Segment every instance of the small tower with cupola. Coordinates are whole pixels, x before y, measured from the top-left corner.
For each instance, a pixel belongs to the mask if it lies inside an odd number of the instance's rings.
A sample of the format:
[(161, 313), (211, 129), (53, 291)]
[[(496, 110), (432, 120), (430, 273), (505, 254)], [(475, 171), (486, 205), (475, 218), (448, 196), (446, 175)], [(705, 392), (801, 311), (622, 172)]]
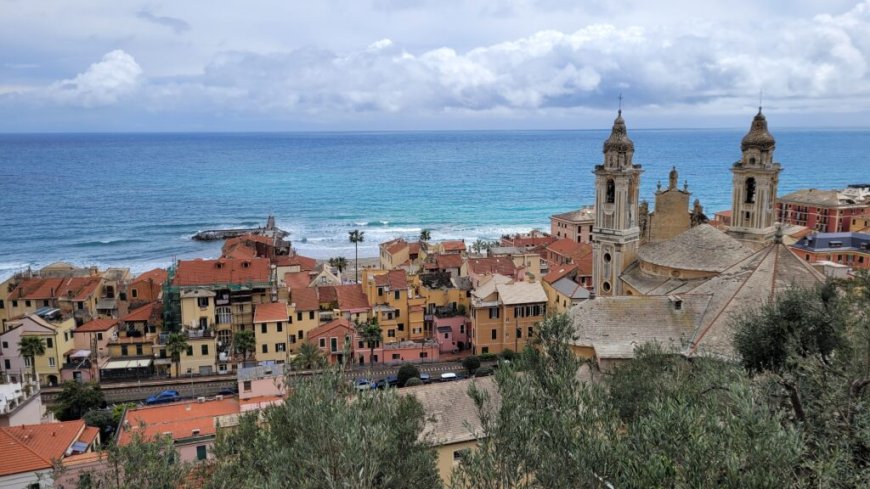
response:
[(733, 164), (731, 169), (733, 176), (732, 199), (732, 216), (731, 225), (728, 231), (735, 238), (756, 245), (761, 245), (770, 241), (776, 233), (776, 217), (775, 204), (777, 195), (778, 181), (781, 166), (774, 159), (775, 140), (768, 130), (766, 119), (760, 108), (753, 120), (750, 129), (741, 142), (742, 158)]
[(595, 209), (595, 223), (592, 234), (593, 256), (593, 280), (595, 293), (600, 296), (614, 296), (624, 294), (619, 276), (636, 257), (640, 241), (640, 233), (638, 212), (641, 166), (633, 163), (634, 144), (628, 136), (626, 127), (620, 109), (613, 125), (611, 134), (603, 145), (604, 161), (594, 169), (596, 194)]

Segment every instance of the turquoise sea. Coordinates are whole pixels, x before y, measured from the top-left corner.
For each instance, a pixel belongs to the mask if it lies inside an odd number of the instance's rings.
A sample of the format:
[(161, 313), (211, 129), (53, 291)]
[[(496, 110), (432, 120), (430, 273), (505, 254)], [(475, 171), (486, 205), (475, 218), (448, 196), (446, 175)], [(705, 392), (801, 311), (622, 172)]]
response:
[[(301, 252), (314, 257), (354, 256), (346, 234), (355, 227), (366, 232), (360, 256), (375, 256), (377, 243), (398, 236), (415, 237), (421, 228), (431, 228), (433, 240), (495, 238), (505, 233), (549, 228), (549, 215), (593, 203), (593, 166), (601, 162), (602, 143), (610, 131), (578, 131), (176, 134), (60, 134), (0, 135), (0, 277), (20, 269), (62, 260), (84, 265), (129, 266), (135, 271), (168, 264), (175, 258), (216, 257), (221, 244), (190, 241), (196, 230), (261, 225), (271, 213)], [(730, 164), (738, 159), (744, 129), (727, 130), (629, 130), (636, 147), (635, 162), (643, 165), (642, 197), (652, 201), (657, 181), (665, 181), (673, 164), (709, 214), (730, 206)], [(778, 130), (771, 119), (771, 129), (777, 140), (776, 159), (782, 163), (780, 195), (802, 187), (831, 188), (870, 181), (870, 130)]]

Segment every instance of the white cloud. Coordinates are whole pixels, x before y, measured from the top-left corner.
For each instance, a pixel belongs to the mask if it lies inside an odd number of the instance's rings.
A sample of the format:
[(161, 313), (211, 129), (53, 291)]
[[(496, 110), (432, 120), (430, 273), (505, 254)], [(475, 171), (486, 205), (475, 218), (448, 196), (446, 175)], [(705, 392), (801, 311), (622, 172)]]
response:
[(94, 107), (115, 104), (123, 97), (133, 92), (139, 84), (142, 70), (133, 57), (121, 50), (114, 50), (104, 55), (101, 61), (93, 64), (85, 71), (74, 78), (60, 81), (51, 85), (47, 90), (47, 95), (52, 99), (62, 104), (86, 107)]

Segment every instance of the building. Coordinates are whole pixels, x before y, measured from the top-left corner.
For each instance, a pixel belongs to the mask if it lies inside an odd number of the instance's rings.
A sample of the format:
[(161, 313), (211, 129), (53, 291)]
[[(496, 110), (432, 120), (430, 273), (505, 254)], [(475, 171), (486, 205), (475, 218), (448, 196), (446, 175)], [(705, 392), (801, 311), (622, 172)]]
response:
[(95, 380), (99, 380), (99, 367), (109, 361), (110, 356), (109, 341), (119, 338), (119, 321), (112, 319), (98, 319), (87, 322), (73, 331), (73, 351), (68, 354), (68, 361), (64, 365), (61, 373), (63, 380), (73, 380), (84, 382)]
[(595, 221), (595, 211), (593, 207), (587, 206), (576, 210), (560, 214), (550, 215), (551, 227), (551, 235), (557, 238), (565, 238), (577, 243), (584, 243), (591, 244), (591, 236)]
[(288, 256), (292, 254), (291, 244), (283, 239), (280, 233), (275, 235), (253, 234), (245, 234), (227, 239), (222, 248), (222, 256), (228, 258), (250, 259), (256, 257), (274, 260), (279, 257)]
[(378, 270), (364, 270), (362, 276), (362, 282), (368, 301), (372, 306), (373, 315), (382, 331), (384, 344), (412, 340), (420, 340), (427, 336), (424, 320), (425, 299), (417, 295), (416, 288), (409, 286), (408, 278), (404, 270), (399, 269), (390, 271)]
[(468, 319), (464, 316), (451, 316), (449, 317), (434, 317), (433, 321), (434, 325), (436, 342), (438, 343), (440, 353), (453, 353), (469, 348)]
[(63, 463), (66, 459), (75, 455), (94, 452), (99, 444), (99, 429), (86, 426), (83, 419), (58, 423), (34, 424), (11, 427), (0, 427), (0, 458), (3, 462), (0, 466), (0, 487), (27, 489), (45, 487), (53, 487), (54, 462)]
[(370, 345), (358, 335), (355, 326), (345, 318), (340, 318), (320, 326), (309, 333), (307, 341), (318, 347), (330, 364), (339, 364), (350, 361), (360, 365), (386, 364), (395, 365), (410, 362), (416, 363), (433, 362), (439, 359), (439, 346), (434, 340), (414, 341), (402, 341), (383, 344)]
[(518, 282), (501, 275), (491, 275), (472, 292), (471, 319), (472, 348), (475, 354), (492, 353), (499, 353), (506, 349), (521, 351), (532, 334), (536, 325), (546, 317), (548, 299), (543, 287), (539, 282)]
[(669, 174), (668, 187), (663, 191), (659, 182), (655, 197), (655, 210), (648, 217), (641, 235), (650, 242), (666, 241), (689, 229), (691, 225), (691, 216), (689, 209), (690, 194), (687, 182), (682, 189), (678, 188), (678, 172), (673, 166)]
[(870, 233), (842, 232), (840, 233), (814, 233), (803, 238), (790, 247), (799, 256), (809, 263), (828, 262), (849, 267), (854, 270), (870, 270)]
[(852, 218), (851, 224), (849, 230), (851, 232), (860, 232), (865, 233), (870, 232), (870, 209), (863, 214), (859, 216)]
[(239, 368), (237, 374), (240, 409), (241, 413), (263, 409), (269, 406), (282, 404), (287, 394), (287, 389), (285, 384), (286, 374), (284, 364), (269, 364), (252, 367)]
[(522, 270), (524, 274), (538, 280), (548, 269), (549, 265), (546, 259), (542, 258), (541, 254), (536, 250), (518, 247), (499, 247), (491, 247), (488, 251), (488, 257), (497, 257), (508, 258), (512, 260), (517, 270)]
[(379, 248), (380, 268), (384, 270), (391, 270), (399, 268), (403, 268), (410, 271), (414, 271), (412, 267), (420, 264), (425, 258), (426, 254), (420, 242), (408, 242), (402, 238), (398, 238), (379, 244)]
[[(309, 343), (313, 344), (319, 348), (330, 365), (341, 364), (349, 360), (347, 355), (352, 355), (356, 333), (355, 329), (352, 323), (346, 319), (339, 318), (320, 326), (309, 332), (307, 339)], [(372, 361), (377, 362), (380, 360), (376, 358)]]
[(780, 222), (805, 226), (820, 232), (832, 233), (849, 231), (853, 225), (852, 220), (864, 217), (870, 208), (870, 183), (860, 185), (850, 185), (847, 189), (837, 190), (802, 189), (779, 197), (777, 205), (777, 217)]
[[(30, 375), (34, 361), (39, 382), (43, 385), (57, 385), (61, 378), (61, 370), (68, 354), (74, 350), (74, 343), (73, 332), (75, 324), (74, 318), (48, 320), (35, 314), (31, 314), (21, 319), (8, 322), (6, 332), (0, 335), (0, 359), (2, 359), (2, 369), (10, 379), (20, 380), (22, 375)], [(34, 358), (22, 357), (19, 352), (19, 344), (24, 337), (37, 337), (42, 340), (45, 353)]]
[[(272, 302), (273, 297), (277, 301), (277, 267), (272, 267), (267, 258), (238, 259), (221, 258), (214, 260), (204, 260), (200, 259), (181, 261), (169, 270), (170, 285), (163, 291), (164, 314), (164, 327), (169, 330), (183, 330), (192, 348), (189, 355), (183, 356), (180, 375), (220, 373), (233, 371), (239, 358), (235, 355), (234, 338), (239, 331), (254, 328), (254, 310), (257, 305)], [(157, 354), (162, 358), (168, 357), (163, 350)]]
[(157, 268), (143, 273), (136, 277), (131, 283), (128, 288), (128, 300), (132, 306), (139, 303), (147, 303), (160, 300), (163, 287), (167, 279), (168, 275), (167, 271), (161, 268)]
[(146, 442), (160, 436), (168, 436), (172, 438), (182, 460), (186, 462), (202, 461), (210, 457), (209, 451), (213, 446), (218, 429), (237, 425), (241, 406), (236, 398), (219, 398), (208, 400), (201, 398), (196, 400), (153, 406), (138, 407), (126, 410), (119, 424), (117, 442), (120, 447), (130, 443), (137, 434)]
[(288, 345), (289, 341), (290, 329), (288, 306), (286, 302), (275, 302), (255, 305), (254, 328), (256, 340), (256, 352), (258, 362), (264, 362), (285, 363), (289, 357)]
[(98, 275), (83, 277), (49, 278), (23, 278), (12, 284), (13, 288), (7, 297), (6, 302), (7, 320), (32, 314), (42, 308), (55, 308), (73, 316), (78, 324), (82, 324), (88, 320), (100, 317), (98, 307), (103, 279)]
[(587, 287), (591, 287), (591, 281), (588, 276), (581, 275), (579, 268), (576, 264), (560, 265), (543, 278), (542, 283), (548, 299), (548, 305), (551, 312), (561, 313), (566, 312), (572, 307), (592, 297)]
[[(107, 344), (109, 360), (100, 364), (100, 379), (129, 380), (150, 378), (155, 372), (155, 346), (158, 342), (158, 336), (155, 329), (149, 333), (152, 327), (149, 323), (154, 312), (154, 303), (149, 306), (142, 306), (131, 314), (126, 315), (123, 323), (115, 320), (116, 331), (108, 340)], [(100, 331), (96, 326), (93, 331)], [(164, 362), (165, 366), (170, 362)]]
[(296, 354), (310, 331), (322, 324), (321, 318), (332, 318), (334, 314), (333, 310), (322, 311), (317, 288), (308, 287), (290, 289), (288, 309), (288, 351), (292, 354)]
[(500, 395), (493, 377), (480, 378), (422, 386), (410, 387), (400, 390), (401, 394), (415, 397), (420, 403), (423, 409), (425, 422), (420, 438), (431, 443), (436, 453), (436, 462), (440, 476), (446, 487), (449, 485), (452, 472), (462, 461), (465, 454), (475, 449), (484, 434), (477, 406), (468, 392), (471, 385), (488, 395), (489, 403), (487, 407), (494, 415), (500, 407)]
[(43, 405), (41, 400), (39, 383), (30, 380), (19, 374), (17, 382), (13, 382), (8, 378), (0, 378), (0, 427), (6, 427), (40, 423), (43, 415)]
[(474, 286), (476, 286), (487, 277), (498, 274), (506, 277), (510, 277), (519, 280), (524, 277), (524, 270), (518, 268), (512, 259), (507, 257), (487, 257), (483, 258), (467, 258), (461, 267), (460, 276), (469, 278)]

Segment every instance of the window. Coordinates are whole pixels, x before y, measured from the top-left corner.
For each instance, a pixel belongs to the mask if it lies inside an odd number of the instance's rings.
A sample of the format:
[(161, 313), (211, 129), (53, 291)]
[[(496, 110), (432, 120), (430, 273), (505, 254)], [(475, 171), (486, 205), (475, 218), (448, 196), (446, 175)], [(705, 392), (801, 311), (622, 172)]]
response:
[(450, 333), (444, 333), (444, 339), (449, 339)]
[(297, 321), (302, 321), (302, 314), (301, 312), (297, 312)]
[(615, 202), (615, 184), (613, 179), (608, 179), (606, 183), (606, 203), (611, 204)]
[(756, 185), (755, 177), (751, 177), (746, 180), (745, 185), (745, 198), (744, 203), (755, 203)]
[(262, 334), (266, 334), (267, 332), (267, 325), (268, 324), (265, 323), (261, 324), (261, 332)]
[(383, 296), (383, 292), (384, 292), (382, 287), (378, 287), (377, 290), (377, 295), (379, 296)]
[(122, 345), (121, 348), (121, 355), (124, 356), (128, 356), (128, 346), (126, 345)]
[(193, 348), (192, 346), (188, 346), (186, 353), (187, 356), (193, 356)]
[(209, 353), (209, 351), (208, 344), (205, 344), (201, 345), (201, 353), (203, 356), (207, 356)]
[(134, 288), (131, 291), (131, 297), (135, 299), (136, 298), (138, 298), (138, 290)]
[(25, 362), (24, 362), (26, 367), (32, 367), (32, 357), (28, 356), (24, 358)]
[(314, 311), (310, 311), (309, 314), (309, 319), (312, 320), (315, 318), (315, 313)]
[(364, 342), (362, 341), (358, 341), (358, 347), (359, 349), (363, 349), (364, 347)]
[(277, 333), (278, 332), (283, 332), (283, 324), (282, 322), (278, 322), (276, 326)]
[(263, 344), (262, 347), (262, 353), (268, 353), (268, 346), (267, 344)]
[(388, 337), (393, 338), (397, 335), (395, 335), (395, 330), (393, 329), (389, 329), (388, 332)]
[(52, 368), (56, 366), (56, 362), (54, 357), (48, 357), (48, 361), (49, 367), (53, 367)]
[(394, 298), (395, 300), (399, 300), (400, 298), (400, 290), (396, 290), (394, 293)]
[(31, 307), (31, 302), (30, 300), (26, 300), (25, 303), (25, 307)]
[(230, 307), (223, 306), (216, 308), (216, 319), (218, 323), (224, 324), (228, 324), (232, 322), (232, 315)]
[(404, 324), (402, 323), (398, 323), (397, 325), (397, 329), (400, 331), (404, 331)]
[(533, 333), (533, 327), (529, 326), (528, 329), (527, 333), (528, 337), (532, 337)]
[(8, 349), (9, 347), (7, 340), (2, 342), (2, 346), (4, 349)]
[(420, 352), (420, 358), (427, 358), (428, 356), (428, 352)]
[(481, 352), (482, 354), (486, 354), (489, 353), (489, 347), (482, 347)]
[(493, 340), (497, 340), (497, 331), (496, 329), (492, 329), (491, 332), (491, 339)]
[(4, 309), (5, 308), (4, 301), (2, 300), (0, 300), (0, 309)]
[(207, 308), (209, 304), (209, 298), (207, 297), (198, 297), (197, 299), (197, 303), (200, 308)]
[(276, 343), (275, 346), (275, 351), (278, 352), (285, 352), (286, 350), (286, 344), (282, 342), (283, 343)]
[(49, 302), (48, 300), (44, 300), (43, 302), (43, 306), (45, 307), (49, 307)]
[(299, 330), (298, 335), (297, 333), (297, 337), (300, 341), (301, 340), (304, 338), (304, 332), (303, 330)]
[(334, 352), (338, 351), (337, 346), (337, 338), (333, 337), (331, 338), (330, 339), (330, 347), (332, 352)]
[(208, 318), (204, 317), (200, 317), (199, 320), (199, 325), (200, 329), (207, 329), (208, 327)]
[(521, 328), (516, 328), (516, 332), (515, 332), (517, 340), (522, 338), (522, 332)]
[(489, 319), (498, 319), (499, 317), (500, 312), (498, 308), (489, 308)]
[(4, 366), (6, 370), (12, 369), (11, 368), (11, 364), (9, 359), (4, 359)]
[(291, 344), (295, 344), (296, 342), (296, 336), (294, 335), (290, 335), (289, 337), (289, 341)]
[(459, 328), (459, 332), (460, 334), (464, 334), (465, 332), (465, 325), (463, 324), (461, 324)]
[(325, 338), (320, 338), (319, 341), (319, 345), (321, 348), (325, 348), (326, 346), (326, 342)]
[(394, 360), (399, 360), (401, 359), (401, 355), (396, 353), (394, 353), (391, 355), (391, 359)]
[(252, 388), (252, 381), (248, 380), (244, 380), (246, 381), (243, 381), (243, 391), (246, 392), (250, 392)]
[(205, 460), (207, 455), (207, 450), (205, 445), (200, 445), (196, 447), (197, 460)]
[(611, 253), (605, 253), (603, 256), (605, 262), (607, 263), (611, 262), (612, 258), (610, 254)]
[(13, 308), (17, 308), (18, 306), (18, 302), (17, 300), (13, 300), (12, 302), (12, 306)]
[(97, 335), (97, 339), (101, 341), (102, 339), (103, 341), (103, 334), (102, 332), (98, 332)]
[(140, 356), (144, 355), (143, 350), (143, 345), (141, 344), (137, 344), (136, 347), (136, 353), (139, 357)]

